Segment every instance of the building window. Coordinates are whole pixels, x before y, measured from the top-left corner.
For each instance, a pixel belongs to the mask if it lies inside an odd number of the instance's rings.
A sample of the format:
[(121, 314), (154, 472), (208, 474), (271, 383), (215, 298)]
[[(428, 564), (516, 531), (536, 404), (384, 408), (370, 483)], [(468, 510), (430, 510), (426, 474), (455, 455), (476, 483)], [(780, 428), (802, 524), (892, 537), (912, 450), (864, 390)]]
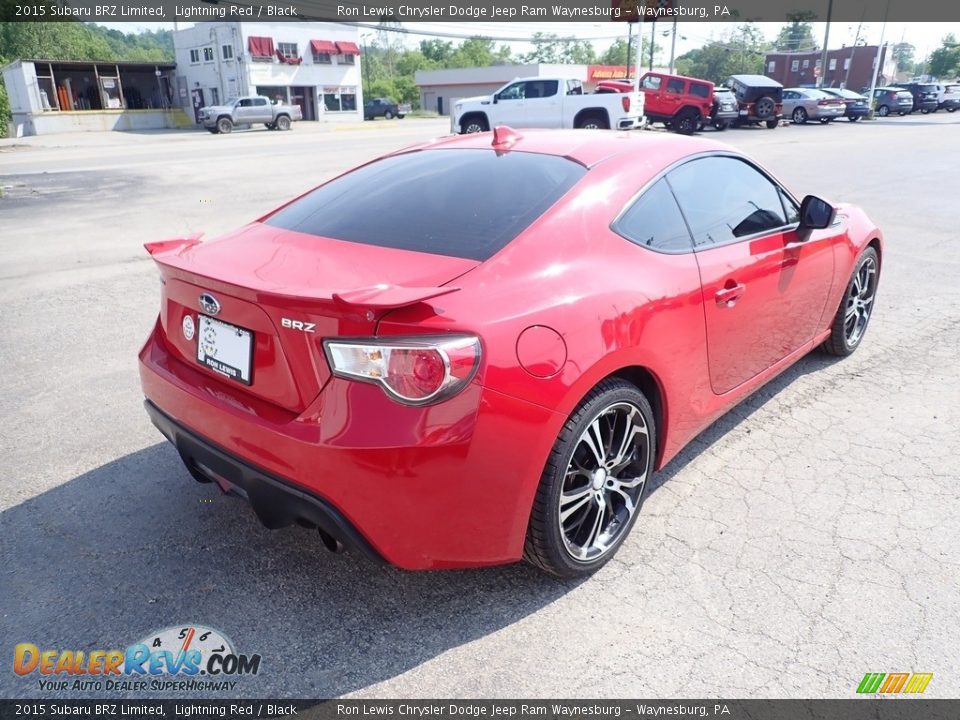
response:
[(322, 99), (324, 108), (326, 112), (348, 112), (356, 110), (356, 87), (324, 87)]
[(190, 49), (190, 64), (198, 64), (200, 61), (200, 53), (199, 49)]
[(313, 52), (313, 62), (316, 64), (332, 64), (332, 55), (329, 53), (321, 53)]
[(805, 70), (809, 68), (809, 59), (804, 59), (802, 65), (803, 69)]
[(344, 65), (355, 65), (355, 56), (351, 54), (337, 54), (337, 64)]
[(215, 88), (209, 88), (211, 95), (212, 101), (211, 105), (219, 105), (219, 89), (214, 87)]
[(204, 62), (214, 62), (214, 51), (212, 47), (203, 47), (203, 56)]
[(232, 60), (234, 56), (233, 51), (233, 46), (229, 44), (222, 45), (222, 56), (223, 60)]
[(844, 59), (843, 69), (846, 70), (850, 69), (851, 57), (850, 59), (849, 57)]
[(793, 60), (791, 63), (791, 71), (796, 73), (799, 69), (799, 60)]
[(837, 63), (837, 59), (832, 57), (829, 61), (829, 70), (832, 71), (836, 70)]
[(289, 43), (279, 42), (277, 46), (279, 54), (285, 58), (292, 59), (298, 58), (297, 45), (296, 43)]
[(768, 62), (767, 71), (768, 73), (772, 73), (775, 72), (776, 65), (775, 61), (772, 60)]

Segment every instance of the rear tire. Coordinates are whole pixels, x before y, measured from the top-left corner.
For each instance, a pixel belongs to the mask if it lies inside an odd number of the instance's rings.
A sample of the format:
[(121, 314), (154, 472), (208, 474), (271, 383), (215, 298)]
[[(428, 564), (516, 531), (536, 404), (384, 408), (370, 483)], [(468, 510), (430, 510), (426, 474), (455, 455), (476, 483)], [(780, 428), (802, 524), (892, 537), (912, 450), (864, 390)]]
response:
[(861, 118), (858, 116), (850, 116), (847, 118), (849, 122), (856, 122)]
[(718, 131), (725, 131), (729, 126), (729, 122), (725, 121), (715, 121), (712, 126)]
[(650, 484), (656, 453), (656, 428), (651, 404), (639, 389), (622, 379), (610, 378), (601, 382), (586, 395), (565, 423), (547, 460), (532, 507), (523, 558), (532, 565), (561, 578), (578, 578), (590, 575), (611, 559), (629, 533), (639, 514)]
[(265, 128), (269, 130), (274, 130), (276, 127), (274, 123), (265, 123)]
[(217, 122), (216, 127), (219, 133), (226, 134), (231, 133), (234, 126), (232, 121), (228, 118), (220, 118)]
[(885, 117), (889, 116), (890, 112), (890, 108), (886, 105), (882, 105), (877, 109), (877, 114), (881, 116), (881, 117)]
[(675, 117), (672, 123), (674, 129), (680, 134), (691, 135), (696, 131), (700, 123), (700, 117), (698, 111), (688, 108), (680, 111)]
[(868, 247), (860, 257), (851, 276), (832, 324), (830, 337), (820, 346), (820, 350), (831, 355), (844, 357), (853, 353), (862, 341), (872, 315), (879, 278), (880, 267), (878, 254), (873, 247)]
[(577, 122), (576, 127), (580, 129), (609, 129), (609, 124), (605, 118), (596, 113), (593, 113), (582, 116)]
[(289, 117), (285, 115), (282, 115), (277, 118), (275, 122), (276, 128), (280, 131), (288, 131), (291, 126), (291, 121)]
[(778, 127), (779, 123), (780, 122), (776, 119), (766, 120), (766, 127), (769, 129), (774, 129)]
[(212, 134), (219, 134), (219, 130), (215, 127), (207, 128), (207, 130)]

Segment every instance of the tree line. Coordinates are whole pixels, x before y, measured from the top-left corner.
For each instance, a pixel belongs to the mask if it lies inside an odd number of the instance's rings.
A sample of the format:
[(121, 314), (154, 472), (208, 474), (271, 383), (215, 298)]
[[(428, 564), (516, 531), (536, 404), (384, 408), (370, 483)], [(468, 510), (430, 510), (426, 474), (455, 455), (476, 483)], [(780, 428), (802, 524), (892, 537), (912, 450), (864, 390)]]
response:
[[(638, 47), (628, 48), (626, 37), (616, 40), (602, 52), (597, 52), (590, 41), (540, 32), (532, 35), (529, 52), (514, 55), (509, 46), (483, 37), (473, 37), (457, 43), (438, 38), (420, 41), (415, 47), (407, 47), (394, 23), (384, 22), (374, 34), (363, 41), (362, 78), (365, 97), (386, 97), (418, 107), (419, 95), (414, 78), (417, 70), (537, 63), (627, 65), (628, 55)], [(0, 66), (17, 58), (39, 58), (55, 60), (170, 61), (174, 59), (173, 36), (170, 30), (147, 31), (133, 34), (80, 22), (49, 23), (0, 22)], [(810, 51), (819, 49), (813, 31), (811, 13), (803, 12), (791, 14), (773, 42), (767, 41), (756, 23), (748, 22), (730, 26), (724, 33), (675, 58), (675, 72), (720, 83), (737, 73), (763, 74), (765, 54), (770, 51)], [(915, 48), (908, 43), (897, 43), (891, 48), (899, 70), (917, 74), (929, 74), (949, 81), (960, 75), (960, 47), (954, 35), (947, 35), (938, 49), (921, 62), (914, 59)], [(11, 112), (5, 90), (0, 80), (0, 138), (5, 134)], [(647, 35), (643, 41), (644, 58), (631, 57), (631, 63), (645, 68), (650, 63), (651, 41)], [(656, 41), (653, 46), (654, 65), (666, 65), (663, 47)]]

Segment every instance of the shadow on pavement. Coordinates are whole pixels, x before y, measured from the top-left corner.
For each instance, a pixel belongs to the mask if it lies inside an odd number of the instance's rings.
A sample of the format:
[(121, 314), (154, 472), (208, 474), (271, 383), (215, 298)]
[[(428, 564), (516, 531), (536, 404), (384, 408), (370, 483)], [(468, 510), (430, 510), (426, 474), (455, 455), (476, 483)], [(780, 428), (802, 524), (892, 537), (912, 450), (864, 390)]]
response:
[[(123, 649), (157, 629), (193, 623), (221, 630), (241, 653), (261, 653), (264, 665), (259, 676), (243, 678), (231, 694), (249, 697), (334, 697), (394, 677), (450, 649), (510, 626), (574, 590), (578, 583), (560, 582), (521, 564), (481, 570), (410, 573), (371, 564), (356, 556), (328, 554), (314, 532), (297, 527), (271, 532), (262, 527), (247, 504), (191, 480), (171, 445), (159, 443), (91, 471), (0, 514), (0, 568), (0, 632), (7, 639), (5, 654), (22, 641), (54, 649)], [(814, 355), (805, 358), (712, 425), (655, 479), (652, 492), (679, 472), (695, 457), (801, 375), (827, 367), (834, 359)], [(18, 678), (8, 668), (0, 674), (1, 697), (37, 697), (37, 676)], [(178, 693), (175, 697), (204, 696), (197, 693)]]

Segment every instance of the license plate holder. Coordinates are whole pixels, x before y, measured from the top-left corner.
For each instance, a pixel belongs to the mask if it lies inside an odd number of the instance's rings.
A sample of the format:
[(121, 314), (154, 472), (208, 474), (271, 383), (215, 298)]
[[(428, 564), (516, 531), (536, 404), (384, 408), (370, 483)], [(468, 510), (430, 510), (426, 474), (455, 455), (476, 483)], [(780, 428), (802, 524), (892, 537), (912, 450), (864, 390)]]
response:
[(253, 332), (229, 323), (204, 315), (198, 314), (197, 348), (197, 362), (222, 375), (246, 385), (252, 385)]

